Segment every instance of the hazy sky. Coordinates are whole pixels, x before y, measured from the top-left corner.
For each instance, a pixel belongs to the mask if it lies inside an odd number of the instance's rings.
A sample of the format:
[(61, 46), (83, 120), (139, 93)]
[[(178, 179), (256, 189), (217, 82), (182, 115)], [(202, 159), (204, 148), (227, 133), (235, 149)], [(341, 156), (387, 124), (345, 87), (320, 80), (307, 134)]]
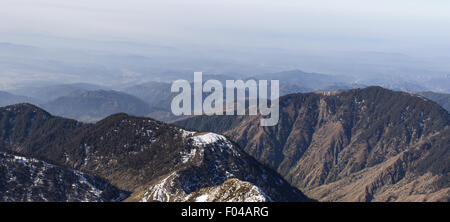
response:
[(38, 34), (48, 36), (97, 39), (115, 39), (174, 45), (179, 44), (230, 46), (240, 47), (245, 46), (280, 48), (358, 50), (421, 52), (425, 49), (427, 53), (441, 55), (449, 49), (450, 37), (450, 0), (378, 0), (374, 1), (352, 0), (223, 0), (166, 0), (162, 1), (144, 0), (129, 0), (125, 1), (107, 0), (79, 0), (75, 1), (51, 0), (2, 0), (0, 4), (0, 35), (4, 35), (4, 41), (10, 34)]

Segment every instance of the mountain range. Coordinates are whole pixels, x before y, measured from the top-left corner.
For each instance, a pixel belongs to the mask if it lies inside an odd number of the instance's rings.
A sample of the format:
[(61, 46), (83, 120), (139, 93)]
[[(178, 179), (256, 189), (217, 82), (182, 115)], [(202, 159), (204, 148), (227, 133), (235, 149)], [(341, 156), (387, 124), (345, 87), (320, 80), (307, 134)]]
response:
[(280, 173), (286, 180), (312, 198), (322, 201), (450, 201), (450, 155), (448, 151), (450, 140), (449, 113), (437, 104), (423, 97), (408, 93), (391, 91), (380, 87), (369, 87), (364, 89), (287, 95), (280, 98), (280, 121), (275, 127), (260, 127), (261, 116), (197, 116), (174, 123), (185, 128), (224, 134), (239, 144), (248, 153), (259, 161)]
[[(170, 102), (175, 94), (163, 93), (170, 89), (170, 84), (150, 82), (124, 89), (127, 93), (110, 90), (83, 90), (83, 84), (60, 91), (62, 95), (41, 105), (49, 112), (29, 104), (12, 105), (0, 109), (0, 146), (5, 150), (3, 154), (4, 175), (17, 174), (15, 159), (26, 158), (22, 163), (42, 161), (38, 166), (26, 164), (18, 172), (47, 172), (47, 164), (58, 171), (38, 179), (60, 175), (76, 178), (73, 193), (81, 184), (80, 172), (84, 173), (103, 189), (93, 186), (88, 189), (100, 191), (93, 195), (84, 194), (49, 197), (43, 194), (45, 199), (63, 201), (111, 201), (115, 200), (140, 201), (194, 201), (199, 200), (222, 201), (310, 201), (308, 197), (322, 201), (448, 201), (450, 196), (448, 155), (449, 131), (448, 94), (428, 92), (412, 93), (393, 91), (378, 87), (351, 89), (359, 85), (347, 86), (343, 84), (323, 84), (324, 91), (288, 94), (280, 98), (280, 123), (273, 127), (259, 127), (260, 116), (206, 116), (184, 117), (173, 125), (163, 123), (150, 118), (129, 116), (154, 116), (166, 120), (177, 120), (170, 112)], [(25, 200), (24, 192), (28, 194), (29, 199), (39, 201), (39, 193), (44, 190), (39, 188), (36, 195), (30, 191), (21, 190), (22, 196), (5, 196), (6, 200)], [(29, 97), (3, 93), (6, 103), (34, 101)], [(32, 175), (23, 182), (28, 185), (37, 178)], [(285, 89), (299, 90), (301, 86), (294, 85)], [(74, 117), (74, 120), (54, 116)], [(97, 194), (106, 192), (106, 198)], [(335, 91), (341, 87), (347, 89)], [(129, 114), (114, 114), (122, 112)]]
[(96, 122), (110, 115), (121, 112), (139, 116), (147, 116), (150, 112), (150, 108), (148, 104), (136, 97), (121, 92), (110, 90), (96, 90), (94, 91), (85, 91), (78, 93), (74, 93), (70, 95), (59, 97), (56, 99), (42, 105), (47, 110), (54, 115), (72, 118), (85, 122)]
[[(0, 92), (0, 106), (3, 106), (26, 102), (39, 105), (54, 115), (75, 119), (86, 122), (94, 122), (104, 118), (114, 113), (124, 112), (133, 115), (151, 117), (160, 121), (171, 122), (186, 118), (185, 116), (174, 116), (171, 111), (171, 101), (178, 93), (170, 93), (171, 83), (150, 81), (139, 84), (128, 84), (118, 87), (109, 87), (86, 83), (60, 84), (49, 84), (20, 87), (7, 92)], [(358, 82), (355, 78), (339, 75), (332, 75), (304, 72), (300, 70), (292, 70), (283, 72), (258, 75), (251, 77), (240, 77), (244, 79), (266, 80), (275, 79), (280, 80), (280, 96), (295, 93), (303, 93), (319, 91), (327, 91), (346, 90), (366, 87), (366, 84)], [(445, 93), (425, 92), (426, 88), (417, 86), (411, 83), (394, 80), (387, 83), (379, 80), (373, 82), (381, 86), (396, 90), (412, 92), (426, 97), (436, 102), (447, 109), (450, 102), (450, 97)], [(225, 86), (225, 79), (240, 79), (238, 77), (223, 75), (216, 75), (204, 74), (203, 80), (215, 79), (221, 81)], [(187, 81), (192, 81), (192, 76), (187, 76)]]
[(25, 97), (33, 98), (40, 103), (46, 103), (56, 99), (60, 97), (71, 96), (87, 91), (104, 90), (107, 88), (98, 85), (87, 83), (75, 83), (73, 84), (46, 84), (42, 86), (31, 86), (19, 87), (10, 91), (12, 93), (18, 95), (27, 96)]
[[(113, 198), (102, 198), (106, 201), (119, 200), (124, 198), (123, 194), (128, 192), (127, 201), (200, 201), (204, 200), (215, 201), (312, 201), (299, 190), (293, 187), (274, 171), (263, 165), (247, 154), (236, 144), (219, 134), (190, 131), (148, 118), (135, 117), (124, 114), (115, 114), (93, 124), (82, 123), (77, 121), (53, 116), (36, 106), (28, 104), (20, 104), (0, 108), (0, 147), (11, 153), (29, 158), (24, 162), (37, 163), (24, 169), (15, 169), (23, 167), (20, 163), (9, 163), (22, 157), (6, 156), (1, 167), (9, 170), (0, 171), (0, 177), (11, 178), (11, 172), (43, 172), (38, 174), (39, 180), (51, 180), (56, 174), (59, 181), (52, 181), (52, 183), (71, 185), (76, 188), (67, 191), (66, 198), (49, 197), (47, 193), (58, 192), (59, 186), (50, 186), (45, 189), (37, 189), (32, 192), (33, 198), (24, 199), (24, 191), (19, 189), (9, 191), (7, 200), (25, 200), (40, 201), (39, 197), (42, 196), (49, 200), (65, 200), (69, 201), (94, 200), (100, 196), (87, 197), (83, 194), (74, 198), (69, 198), (71, 192), (76, 192), (78, 185), (87, 184), (84, 180), (85, 176), (78, 176), (82, 173), (109, 183), (92, 186), (92, 190), (108, 193), (113, 191)], [(47, 175), (47, 168), (58, 169), (66, 168), (69, 172), (58, 172)], [(24, 179), (28, 181), (37, 181), (34, 174)], [(235, 191), (229, 194), (229, 188)]]

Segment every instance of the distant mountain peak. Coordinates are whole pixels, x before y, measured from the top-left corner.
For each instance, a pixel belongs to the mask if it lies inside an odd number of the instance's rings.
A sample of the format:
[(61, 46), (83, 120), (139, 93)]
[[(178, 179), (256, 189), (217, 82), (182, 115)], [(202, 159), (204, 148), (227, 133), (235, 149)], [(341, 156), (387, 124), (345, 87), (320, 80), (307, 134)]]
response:
[(43, 105), (48, 110), (55, 115), (73, 118), (85, 122), (95, 122), (115, 113), (127, 113), (131, 115), (144, 116), (148, 115), (150, 112), (150, 106), (137, 97), (122, 92), (111, 90), (94, 90), (92, 91), (84, 91), (75, 93), (68, 96), (60, 97)]
[(43, 114), (49, 117), (52, 116), (51, 114), (36, 105), (28, 103), (18, 103), (20, 104), (7, 105), (9, 106), (1, 107), (0, 109), (4, 109), (4, 110), (16, 113), (24, 112), (28, 112), (39, 113)]

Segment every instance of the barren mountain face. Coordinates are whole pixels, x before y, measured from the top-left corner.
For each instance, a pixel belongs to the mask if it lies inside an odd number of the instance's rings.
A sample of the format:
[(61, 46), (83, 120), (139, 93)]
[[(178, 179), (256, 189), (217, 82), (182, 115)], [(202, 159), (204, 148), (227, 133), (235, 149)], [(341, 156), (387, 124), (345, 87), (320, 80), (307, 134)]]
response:
[(238, 146), (223, 136), (217, 134), (186, 131), (181, 128), (150, 119), (134, 117), (123, 114), (116, 114), (94, 124), (83, 124), (73, 120), (54, 117), (37, 107), (27, 104), (22, 104), (0, 108), (0, 141), (6, 149), (25, 155), (45, 160), (53, 164), (84, 172), (105, 179), (108, 183), (133, 194), (127, 200), (134, 201), (198, 201), (204, 199), (210, 201), (312, 201), (292, 186), (274, 171), (264, 166), (247, 154)]
[(178, 122), (177, 125), (199, 130), (212, 131), (225, 134), (244, 148), (246, 152), (277, 171), (293, 185), (299, 188), (311, 197), (323, 201), (448, 201), (450, 197), (450, 155), (448, 151), (450, 142), (449, 113), (435, 103), (421, 97), (401, 92), (395, 92), (378, 87), (371, 87), (363, 89), (335, 92), (300, 94), (292, 94), (280, 98), (280, 123), (273, 127), (260, 127), (259, 122), (260, 116), (201, 116)]
[(188, 132), (183, 130), (182, 133), (187, 143), (185, 148), (180, 152), (181, 156), (181, 162), (177, 169), (151, 182), (145, 186), (143, 192), (136, 192), (138, 193), (129, 200), (150, 201), (291, 201), (308, 200), (305, 196), (291, 186), (274, 172), (261, 166), (246, 154), (242, 150), (224, 137), (220, 135), (212, 133), (200, 133)]

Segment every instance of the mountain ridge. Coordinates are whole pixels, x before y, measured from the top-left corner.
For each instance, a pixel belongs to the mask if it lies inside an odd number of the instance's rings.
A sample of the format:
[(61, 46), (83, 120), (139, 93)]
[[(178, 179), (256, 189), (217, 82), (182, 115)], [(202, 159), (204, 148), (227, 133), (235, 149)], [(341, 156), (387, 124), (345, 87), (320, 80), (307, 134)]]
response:
[[(263, 192), (254, 192), (254, 196), (264, 193), (270, 196), (267, 200), (280, 201), (312, 201), (298, 190), (292, 187), (275, 172), (259, 163), (241, 150), (238, 146), (224, 137), (217, 135), (211, 136), (219, 140), (204, 140), (203, 136), (210, 137), (209, 133), (185, 132), (181, 128), (148, 118), (130, 116), (123, 113), (112, 115), (94, 124), (85, 124), (73, 120), (55, 117), (33, 105), (27, 104), (16, 105), (0, 108), (0, 140), (7, 149), (21, 154), (47, 160), (52, 163), (91, 174), (103, 179), (122, 190), (129, 192), (151, 189), (152, 185), (160, 183), (158, 179), (167, 175), (177, 174), (175, 187), (170, 187), (166, 192), (177, 191), (169, 194), (173, 197), (181, 193), (188, 195), (194, 193), (201, 195), (208, 191), (207, 187), (220, 186), (229, 180), (235, 178), (231, 184), (235, 187), (241, 187), (248, 183), (253, 184)], [(185, 199), (167, 198), (169, 199), (154, 199), (160, 201), (189, 201), (194, 199)], [(243, 200), (230, 196), (228, 200)], [(184, 160), (191, 156), (195, 159)], [(147, 197), (146, 201), (155, 201)], [(198, 151), (193, 154), (193, 149)]]
[[(449, 182), (448, 146), (449, 142), (449, 113), (437, 104), (425, 98), (408, 93), (391, 91), (378, 87), (369, 87), (364, 89), (346, 90), (334, 92), (322, 92), (286, 95), (280, 98), (280, 123), (273, 127), (260, 127), (259, 122), (260, 116), (199, 116), (174, 123), (189, 129), (217, 132), (226, 135), (243, 147), (245, 151), (261, 162), (268, 165), (282, 175), (285, 179), (308, 195), (319, 200), (328, 201), (395, 201), (410, 200), (400, 186), (393, 190), (386, 189), (400, 183), (408, 184), (408, 179), (413, 181), (428, 172), (435, 176), (427, 181), (435, 181), (429, 189), (417, 189), (417, 196), (434, 193), (433, 189), (443, 192), (440, 197), (443, 200), (448, 200)], [(334, 195), (330, 190), (341, 191), (339, 195)]]

